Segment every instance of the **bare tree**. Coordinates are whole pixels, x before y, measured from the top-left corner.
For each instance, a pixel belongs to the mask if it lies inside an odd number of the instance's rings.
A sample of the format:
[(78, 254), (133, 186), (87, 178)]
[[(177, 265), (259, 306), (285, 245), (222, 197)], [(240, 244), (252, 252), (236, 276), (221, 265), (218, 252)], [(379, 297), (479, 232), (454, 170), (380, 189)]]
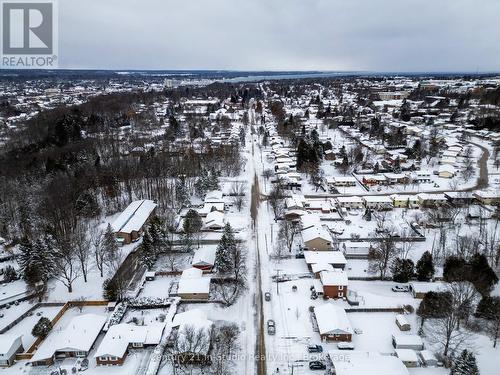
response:
[(444, 357), (448, 358), (459, 352), (462, 348), (466, 347), (471, 348), (471, 334), (460, 328), (460, 321), (466, 317), (466, 312), (470, 312), (470, 307), (476, 297), (476, 293), (474, 287), (469, 283), (461, 282), (459, 283), (453, 283), (449, 285), (449, 290), (451, 298), (442, 300), (445, 305), (443, 307), (443, 314), (440, 318), (428, 319), (424, 325), (424, 331), (430, 342), (440, 345), (442, 348)]
[(286, 246), (286, 248), (290, 253), (292, 250), (293, 245), (295, 237), (297, 233), (297, 227), (296, 223), (286, 220), (282, 220), (279, 225), (279, 229), (278, 236), (279, 240), (283, 242)]
[(386, 229), (385, 233), (379, 234), (380, 240), (370, 251), (369, 256), (369, 267), (372, 272), (378, 272), (381, 279), (383, 279), (386, 277), (386, 273), (389, 267), (392, 262), (397, 256), (399, 251), (395, 245), (394, 236), (393, 236), (395, 232), (394, 228), (384, 228)]
[(84, 282), (87, 282), (88, 273), (89, 269), (89, 263), (91, 255), (91, 250), (92, 244), (88, 237), (88, 233), (89, 227), (87, 222), (80, 220), (75, 227), (74, 231), (72, 235), (72, 241), (75, 251), (75, 255), (78, 260), (80, 264), (80, 269), (84, 279)]
[(210, 373), (216, 375), (228, 375), (233, 373), (234, 365), (233, 355), (240, 347), (238, 342), (240, 333), (239, 327), (233, 323), (228, 323), (219, 327), (215, 327), (212, 331), (212, 340), (213, 345), (210, 356), (211, 364)]
[(81, 268), (77, 257), (75, 253), (75, 249), (74, 245), (70, 239), (57, 239), (57, 248), (54, 255), (54, 277), (64, 285), (67, 287), (69, 293), (72, 293), (73, 289), (73, 283), (81, 274)]
[(103, 246), (103, 242), (104, 232), (99, 229), (97, 225), (92, 225), (89, 233), (90, 237), (90, 243), (93, 248), (94, 261), (96, 266), (100, 273), (100, 276), (103, 277), (104, 275), (104, 266), (106, 255), (105, 247)]
[(245, 183), (241, 181), (236, 181), (238, 182), (233, 182), (231, 186), (230, 194), (232, 198), (232, 201), (240, 212), (242, 208), (245, 201), (245, 195), (246, 191), (245, 187)]

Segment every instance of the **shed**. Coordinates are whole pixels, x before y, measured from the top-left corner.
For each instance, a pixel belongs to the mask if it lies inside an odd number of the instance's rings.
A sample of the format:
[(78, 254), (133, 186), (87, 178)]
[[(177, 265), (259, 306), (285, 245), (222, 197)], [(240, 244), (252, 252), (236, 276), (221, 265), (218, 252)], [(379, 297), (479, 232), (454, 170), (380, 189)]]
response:
[(413, 367), (418, 367), (419, 362), (417, 354), (414, 350), (410, 349), (396, 349), (395, 352), (397, 357), (402, 361), (405, 366), (410, 368)]
[(23, 351), (23, 347), (21, 337), (21, 335), (7, 334), (0, 334), (0, 367), (10, 367), (14, 362), (16, 354)]
[(395, 349), (410, 349), (419, 351), (424, 349), (424, 345), (422, 340), (420, 336), (411, 334), (407, 335), (401, 334), (403, 335), (392, 335), (392, 342)]
[(149, 271), (145, 273), (145, 277), (146, 281), (153, 281), (155, 278), (155, 272), (153, 271)]
[(400, 314), (397, 314), (395, 320), (397, 325), (401, 331), (407, 331), (411, 330), (411, 326), (410, 324), (404, 315)]
[(435, 356), (431, 351), (427, 350), (423, 350), (419, 353), (423, 364), (427, 367), (432, 367), (437, 366), (438, 362), (437, 358)]

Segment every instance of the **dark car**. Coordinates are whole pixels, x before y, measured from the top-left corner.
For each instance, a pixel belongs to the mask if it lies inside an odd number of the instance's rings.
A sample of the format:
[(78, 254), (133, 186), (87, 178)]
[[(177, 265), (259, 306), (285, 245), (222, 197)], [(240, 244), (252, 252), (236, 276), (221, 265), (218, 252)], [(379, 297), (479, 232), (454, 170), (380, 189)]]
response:
[(305, 258), (304, 254), (301, 250), (299, 253), (298, 251), (295, 255), (296, 260), (297, 259), (301, 259)]
[(276, 332), (276, 328), (274, 320), (271, 320), (271, 319), (267, 321), (267, 330), (269, 335), (274, 335)]
[(310, 362), (309, 363), (309, 369), (312, 370), (324, 370), (326, 369), (326, 365), (323, 362), (319, 361), (312, 361)]
[(266, 292), (265, 295), (265, 301), (270, 301), (271, 299), (271, 294), (268, 292)]
[(320, 345), (309, 345), (308, 348), (308, 352), (311, 353), (322, 353), (323, 351), (323, 347)]

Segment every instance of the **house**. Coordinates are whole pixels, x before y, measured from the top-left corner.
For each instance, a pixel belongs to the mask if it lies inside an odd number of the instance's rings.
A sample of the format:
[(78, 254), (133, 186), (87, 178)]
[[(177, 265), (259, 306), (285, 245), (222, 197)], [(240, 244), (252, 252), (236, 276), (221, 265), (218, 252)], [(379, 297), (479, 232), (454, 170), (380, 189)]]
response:
[(418, 204), (422, 207), (437, 207), (445, 205), (448, 201), (445, 195), (440, 193), (419, 193), (418, 195), (417, 193), (418, 200)]
[(444, 194), (447, 199), (452, 205), (460, 206), (474, 203), (475, 198), (472, 192), (459, 191), (461, 192), (454, 191), (450, 191), (452, 192), (445, 192)]
[(333, 266), (333, 268), (337, 268), (344, 269), (347, 262), (344, 255), (341, 251), (336, 251), (330, 250), (332, 251), (305, 251), (303, 252), (306, 263), (310, 269), (312, 269), (312, 265), (317, 263), (322, 264), (329, 264)]
[(347, 296), (348, 280), (347, 274), (345, 271), (338, 269), (332, 270), (326, 270), (320, 272), (320, 278), (323, 288), (323, 294), (325, 297), (337, 299), (338, 298), (343, 298)]
[(330, 186), (337, 187), (343, 187), (356, 186), (357, 181), (355, 177), (351, 176), (337, 176), (335, 177), (327, 178), (326, 180), (328, 185)]
[(362, 198), (364, 202), (366, 208), (373, 209), (378, 211), (387, 210), (392, 210), (393, 206), (393, 202), (391, 198), (387, 196), (384, 196), (379, 195), (375, 196), (363, 196)]
[(23, 348), (21, 337), (23, 337), (19, 335), (9, 334), (0, 334), (0, 367), (9, 367), (14, 364), (15, 357), (17, 353), (21, 353), (24, 349)]
[(351, 351), (347, 354), (341, 350), (331, 350), (328, 353), (333, 365), (335, 375), (365, 375), (372, 374), (395, 375), (409, 375), (408, 370), (398, 357), (390, 355), (383, 355), (378, 352), (367, 352), (355, 350)]
[(422, 170), (418, 170), (414, 172), (413, 177), (418, 183), (427, 183), (431, 182), (431, 173), (430, 171)]
[(500, 191), (488, 190), (484, 190), (480, 191), (476, 191), (473, 195), (481, 204), (486, 205), (493, 205), (500, 204)]
[(417, 354), (415, 350), (409, 349), (396, 349), (395, 352), (397, 357), (402, 361), (405, 366), (409, 368), (418, 367), (419, 363), (419, 360)]
[(336, 198), (337, 201), (339, 206), (348, 209), (359, 209), (363, 208), (363, 201), (360, 197), (356, 196), (341, 196)]
[(320, 335), (322, 341), (335, 341), (350, 342), (352, 339), (353, 330), (347, 317), (347, 314), (343, 308), (327, 303), (314, 307), (314, 314), (318, 327)]
[(207, 214), (207, 215), (203, 221), (203, 230), (219, 230), (223, 228), (224, 228), (225, 222), (224, 217), (224, 213), (222, 213), (218, 211), (211, 211), (211, 212)]
[(392, 344), (395, 349), (410, 349), (419, 351), (424, 349), (424, 345), (422, 340), (420, 336), (412, 334), (404, 334), (400, 335), (392, 335)]
[(178, 282), (177, 294), (181, 299), (196, 300), (208, 300), (210, 291), (211, 277), (203, 277), (203, 272), (201, 269), (192, 267), (183, 271), (181, 277)]
[(158, 345), (163, 334), (166, 324), (164, 323), (153, 323), (143, 326), (139, 326), (132, 324), (123, 323), (110, 326), (103, 339), (99, 345), (94, 356), (96, 360), (97, 365), (122, 365), (126, 358), (129, 348), (134, 348), (134, 349)]
[(407, 331), (411, 330), (411, 326), (410, 324), (404, 315), (400, 314), (397, 314), (395, 320), (395, 321), (397, 325), (401, 331)]
[(157, 204), (150, 200), (139, 200), (131, 203), (118, 217), (113, 223), (112, 227), (118, 242), (122, 244), (128, 244), (138, 239), (142, 233), (145, 225), (148, 221), (150, 217), (154, 214)]
[(387, 178), (383, 175), (379, 175), (374, 174), (370, 175), (364, 175), (362, 181), (364, 184), (369, 186), (374, 185), (379, 185), (386, 184), (387, 182)]
[(346, 259), (368, 259), (369, 252), (372, 248), (372, 243), (365, 241), (346, 241), (342, 243), (341, 247)]
[[(211, 343), (210, 339), (213, 325), (213, 322), (207, 318), (206, 312), (199, 309), (192, 309), (181, 313), (177, 313), (173, 318), (171, 326), (177, 329), (177, 344), (181, 352), (177, 354), (175, 359), (181, 363), (204, 363), (207, 361)], [(196, 332), (197, 341), (196, 344), (196, 352), (190, 350), (193, 346), (188, 337), (190, 332)]]
[(203, 246), (195, 251), (192, 261), (192, 267), (208, 272), (211, 271), (215, 264), (216, 250), (216, 246)]
[(456, 168), (451, 165), (447, 164), (444, 164), (440, 166), (438, 170), (438, 176), (442, 178), (452, 178), (455, 176), (456, 172)]
[(409, 182), (409, 178), (407, 174), (401, 173), (384, 173), (383, 175), (385, 176), (387, 184), (393, 185), (396, 184), (406, 184)]
[(304, 245), (307, 249), (316, 250), (331, 250), (333, 240), (331, 235), (328, 229), (321, 225), (316, 225), (309, 228), (305, 229), (301, 232)]
[(83, 314), (75, 317), (64, 327), (60, 327), (53, 329), (40, 345), (33, 356), (30, 361), (33, 366), (44, 366), (51, 365), (54, 361), (55, 357), (87, 357), (107, 319), (105, 316), (94, 314)]
[(419, 200), (417, 195), (411, 195), (393, 194), (395, 195), (391, 195), (394, 207), (399, 208), (418, 208), (419, 206)]

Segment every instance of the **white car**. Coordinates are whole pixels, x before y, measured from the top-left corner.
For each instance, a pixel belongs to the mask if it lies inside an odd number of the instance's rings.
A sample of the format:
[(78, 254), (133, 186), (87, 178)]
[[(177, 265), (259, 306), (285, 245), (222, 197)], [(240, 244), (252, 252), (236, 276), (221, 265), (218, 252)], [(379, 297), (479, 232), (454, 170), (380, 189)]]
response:
[(409, 292), (409, 287), (405, 285), (401, 286), (400, 285), (396, 285), (391, 288), (393, 292)]

